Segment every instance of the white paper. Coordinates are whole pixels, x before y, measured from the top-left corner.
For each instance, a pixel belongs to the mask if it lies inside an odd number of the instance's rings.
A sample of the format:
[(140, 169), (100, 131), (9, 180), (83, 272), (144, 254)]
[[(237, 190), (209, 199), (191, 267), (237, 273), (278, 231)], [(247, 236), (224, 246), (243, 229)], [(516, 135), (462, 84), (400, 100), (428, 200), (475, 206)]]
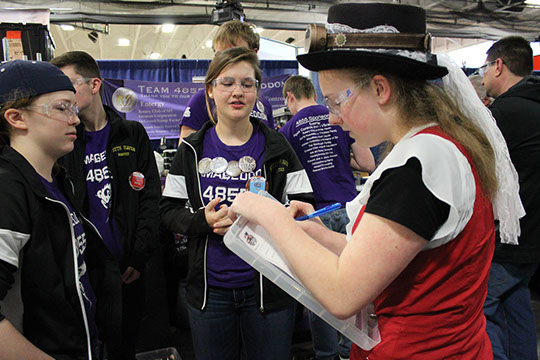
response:
[(260, 256), (264, 259), (277, 267), (299, 282), (299, 279), (293, 274), (288, 265), (271, 238), (262, 226), (251, 223), (246, 221), (246, 223), (242, 233), (240, 239)]

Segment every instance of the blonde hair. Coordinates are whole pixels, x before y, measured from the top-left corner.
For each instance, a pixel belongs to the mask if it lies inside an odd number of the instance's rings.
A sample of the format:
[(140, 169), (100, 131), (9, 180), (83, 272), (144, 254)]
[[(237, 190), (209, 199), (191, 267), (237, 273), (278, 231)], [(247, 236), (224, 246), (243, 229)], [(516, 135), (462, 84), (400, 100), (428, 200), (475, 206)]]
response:
[(206, 88), (205, 95), (207, 111), (212, 122), (216, 124), (217, 122), (212, 111), (211, 112), (210, 99), (208, 93), (211, 86), (213, 86), (213, 81), (227, 68), (233, 65), (244, 61), (250, 64), (254, 70), (256, 80), (258, 80), (259, 85), (257, 92), (259, 91), (262, 80), (262, 72), (259, 66), (260, 62), (255, 52), (249, 49), (236, 47), (222, 51), (216, 55), (210, 64), (205, 79), (205, 84)]
[[(467, 117), (463, 113), (440, 86), (420, 79), (406, 79), (394, 75), (358, 68), (350, 68), (345, 70), (351, 75), (354, 82), (361, 88), (368, 86), (375, 75), (380, 74), (388, 79), (393, 90), (396, 105), (401, 115), (401, 126), (408, 129), (434, 122), (438, 124), (443, 132), (449, 135), (465, 148), (475, 164), (479, 177), (482, 189), (491, 200), (497, 191), (497, 180), (495, 172), (495, 155), (490, 143), (484, 132)], [(386, 153), (394, 146), (389, 143)]]
[(251, 50), (259, 49), (260, 43), (260, 35), (255, 30), (255, 26), (249, 23), (236, 20), (233, 20), (226, 22), (220, 26), (213, 40), (214, 48), (216, 43), (220, 43), (226, 45), (238, 46), (238, 40), (245, 40)]

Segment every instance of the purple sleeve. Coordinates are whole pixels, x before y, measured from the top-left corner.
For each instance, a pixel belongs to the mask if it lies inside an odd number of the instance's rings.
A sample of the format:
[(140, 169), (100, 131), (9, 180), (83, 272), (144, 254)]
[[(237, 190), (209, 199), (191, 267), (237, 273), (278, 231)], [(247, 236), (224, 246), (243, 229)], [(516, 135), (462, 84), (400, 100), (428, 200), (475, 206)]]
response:
[(269, 101), (266, 97), (260, 96), (260, 100), (264, 106), (264, 111), (267, 117), (268, 121), (268, 126), (272, 129), (276, 130), (275, 123), (273, 117), (273, 112), (272, 107)]
[(192, 96), (188, 102), (186, 109), (180, 122), (180, 126), (186, 126), (191, 128), (195, 130), (199, 130), (206, 122), (210, 120), (207, 111), (206, 107), (205, 92), (203, 88), (196, 93)]
[(286, 124), (281, 127), (278, 131), (284, 135), (284, 136), (291, 145), (292, 145), (293, 140), (294, 140), (291, 134), (291, 129), (294, 118), (291, 118)]
[(349, 146), (350, 146), (357, 141), (349, 135), (349, 132), (346, 132), (348, 140)]

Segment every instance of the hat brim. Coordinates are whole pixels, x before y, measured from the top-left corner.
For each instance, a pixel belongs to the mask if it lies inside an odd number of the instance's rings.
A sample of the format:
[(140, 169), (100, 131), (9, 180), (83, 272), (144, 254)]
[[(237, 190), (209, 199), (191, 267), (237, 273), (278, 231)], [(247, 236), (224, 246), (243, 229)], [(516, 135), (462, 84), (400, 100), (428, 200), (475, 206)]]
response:
[(297, 59), (302, 66), (312, 71), (317, 71), (342, 68), (361, 67), (384, 71), (396, 75), (409, 78), (432, 80), (440, 78), (448, 74), (448, 68), (395, 55), (365, 51), (349, 50), (333, 50), (331, 51), (322, 51), (298, 55)]

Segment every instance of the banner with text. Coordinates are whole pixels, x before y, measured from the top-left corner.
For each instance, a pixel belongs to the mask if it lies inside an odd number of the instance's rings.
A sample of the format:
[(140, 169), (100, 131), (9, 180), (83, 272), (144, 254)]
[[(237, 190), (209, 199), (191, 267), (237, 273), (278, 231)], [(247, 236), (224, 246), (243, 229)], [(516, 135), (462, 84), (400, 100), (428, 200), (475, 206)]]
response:
[(291, 76), (288, 74), (265, 78), (263, 80), (261, 86), (261, 95), (267, 98), (272, 106), (273, 110), (284, 107), (284, 98), (282, 93), (284, 82)]
[[(188, 83), (154, 82), (130, 80), (104, 79), (103, 102), (117, 111), (124, 119), (138, 121), (142, 123), (151, 139), (170, 138), (175, 138), (179, 136), (179, 124), (190, 97), (205, 86), (200, 83)], [(290, 75), (281, 75), (265, 79), (261, 85), (261, 94), (269, 100), (274, 110), (284, 106), (284, 99), (282, 93), (283, 84)]]

